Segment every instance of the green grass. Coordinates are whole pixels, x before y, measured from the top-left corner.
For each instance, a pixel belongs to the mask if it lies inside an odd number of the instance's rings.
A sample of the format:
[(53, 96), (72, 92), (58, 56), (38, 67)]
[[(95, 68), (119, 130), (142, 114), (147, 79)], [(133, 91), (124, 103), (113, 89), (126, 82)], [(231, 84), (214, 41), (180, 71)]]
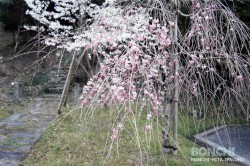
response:
[[(228, 118), (222, 115), (217, 117), (207, 116), (206, 120), (197, 120), (188, 114), (183, 112), (179, 112), (179, 129), (178, 142), (179, 148), (177, 156), (162, 153), (161, 144), (161, 134), (162, 118), (152, 120), (153, 128), (152, 133), (146, 134), (144, 129), (147, 122), (146, 118), (138, 118), (137, 114), (129, 116), (120, 135), (119, 142), (115, 141), (112, 143), (110, 138), (111, 134), (111, 126), (116, 122), (114, 121), (115, 117), (121, 118), (122, 116), (113, 111), (103, 110), (92, 115), (90, 112), (83, 112), (83, 119), (80, 120), (80, 110), (75, 110), (67, 116), (56, 122), (48, 128), (38, 143), (36, 144), (31, 153), (21, 164), (26, 165), (51, 166), (56, 165), (65, 166), (70, 165), (89, 166), (97, 166), (102, 165), (113, 166), (124, 165), (129, 166), (150, 165), (163, 166), (167, 165), (174, 166), (190, 165), (197, 166), (218, 166), (235, 165), (231, 163), (221, 162), (193, 162), (189, 159), (192, 157), (191, 152), (191, 147), (199, 147), (188, 138), (194, 134), (200, 132), (217, 125), (238, 123), (247, 123), (243, 120), (239, 119), (238, 121)], [(136, 121), (137, 131), (135, 131), (135, 125), (134, 121)], [(146, 113), (144, 113), (140, 116), (146, 117)], [(213, 156), (205, 156), (211, 158)]]
[[(10, 116), (14, 113), (12, 109), (4, 108), (0, 108), (0, 121)], [(1, 103), (0, 105), (1, 107)]]
[(27, 113), (27, 106), (29, 102), (29, 100), (27, 99), (23, 99), (22, 97), (22, 102), (21, 100), (18, 104), (10, 103), (6, 103), (2, 101), (0, 101), (0, 121), (14, 114), (15, 113)]

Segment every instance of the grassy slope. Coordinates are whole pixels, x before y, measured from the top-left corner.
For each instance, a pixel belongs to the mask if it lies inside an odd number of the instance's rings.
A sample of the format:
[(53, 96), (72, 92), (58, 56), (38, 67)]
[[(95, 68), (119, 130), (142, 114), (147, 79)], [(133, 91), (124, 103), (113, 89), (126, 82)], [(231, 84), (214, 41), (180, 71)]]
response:
[(0, 108), (0, 121), (10, 116), (10, 114), (11, 116), (13, 112), (11, 110), (5, 109)]
[[(240, 122), (220, 118), (208, 117), (204, 120), (200, 121), (194, 119), (189, 115), (184, 113), (180, 113), (179, 132), (179, 151), (177, 156), (163, 154), (161, 151), (161, 130), (160, 125), (156, 125), (158, 120), (154, 119), (152, 133), (146, 135), (144, 129), (147, 120), (136, 120), (138, 116), (132, 116), (126, 123), (118, 144), (116, 141), (112, 144), (113, 149), (109, 151), (111, 144), (110, 136), (111, 132), (110, 126), (112, 126), (114, 117), (116, 117), (115, 112), (105, 110), (92, 116), (87, 116), (87, 112), (83, 121), (79, 119), (79, 111), (75, 111), (62, 120), (57, 122), (50, 126), (41, 139), (35, 146), (28, 158), (23, 161), (23, 165), (35, 165), (48, 166), (58, 165), (62, 166), (71, 165), (91, 165), (95, 166), (102, 165), (114, 166), (127, 165), (136, 166), (143, 162), (143, 165), (169, 165), (173, 166), (190, 165), (198, 166), (235, 165), (224, 162), (207, 162), (195, 163), (190, 161), (192, 147), (198, 147), (190, 140), (186, 138), (192, 135), (216, 125), (223, 124), (225, 120), (227, 123), (238, 123)], [(140, 135), (137, 137), (135, 130), (133, 121), (136, 121)], [(85, 124), (90, 121), (89, 125)]]
[(14, 112), (12, 109), (4, 107), (2, 107), (3, 103), (2, 105), (0, 101), (0, 121), (12, 115)]

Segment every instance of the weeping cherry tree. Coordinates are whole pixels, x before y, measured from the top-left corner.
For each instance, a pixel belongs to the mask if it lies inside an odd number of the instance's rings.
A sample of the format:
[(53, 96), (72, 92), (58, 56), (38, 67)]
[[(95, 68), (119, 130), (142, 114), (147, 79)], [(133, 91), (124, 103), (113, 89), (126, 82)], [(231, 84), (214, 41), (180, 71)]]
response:
[[(162, 141), (163, 151), (176, 153), (178, 148), (178, 115), (181, 110), (191, 112), (196, 108), (206, 116), (206, 113), (222, 111), (229, 117), (236, 116), (235, 108), (239, 108), (239, 112), (249, 118), (249, 105), (247, 100), (249, 99), (250, 72), (249, 68), (250, 64), (250, 30), (244, 23), (240, 21), (224, 2), (217, 0), (193, 0), (189, 1), (183, 0), (173, 0), (165, 1), (159, 0), (137, 1), (124, 1), (120, 3), (113, 0), (108, 0), (102, 6), (98, 7), (98, 12), (85, 24), (71, 31), (71, 35), (63, 37), (63, 42), (59, 31), (52, 30), (53, 35), (46, 38), (47, 44), (63, 48), (77, 53), (78, 58), (82, 55), (90, 58), (96, 58), (99, 64), (99, 71), (94, 74), (83, 89), (82, 99), (82, 112), (89, 111), (93, 114), (102, 108), (107, 107), (111, 110), (115, 110), (121, 118), (117, 119), (112, 127), (111, 140), (118, 141), (128, 118), (133, 119), (136, 135), (139, 135), (137, 117), (146, 119), (145, 136), (149, 137), (154, 128), (152, 122), (156, 119), (162, 131)], [(173, 137), (170, 136), (170, 123), (173, 115)], [(87, 50), (91, 50), (91, 54), (84, 54)], [(138, 147), (143, 143), (137, 139)], [(184, 26), (182, 25), (184, 19), (188, 23)], [(160, 125), (163, 120), (165, 125)], [(54, 24), (48, 24), (50, 28)], [(146, 117), (141, 115), (146, 113)]]

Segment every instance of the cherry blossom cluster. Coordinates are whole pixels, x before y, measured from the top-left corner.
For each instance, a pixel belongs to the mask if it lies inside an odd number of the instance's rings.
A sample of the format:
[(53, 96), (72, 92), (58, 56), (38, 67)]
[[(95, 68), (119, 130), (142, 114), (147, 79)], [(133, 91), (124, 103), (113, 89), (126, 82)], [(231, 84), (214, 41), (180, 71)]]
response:
[(34, 30), (42, 32), (46, 30), (49, 36), (45, 37), (45, 44), (55, 46), (59, 45), (73, 39), (70, 37), (75, 35), (75, 29), (80, 25), (77, 25), (79, 21), (84, 18), (87, 12), (89, 16), (93, 16), (98, 13), (99, 9), (98, 5), (90, 3), (90, 0), (50, 0), (46, 1), (42, 0), (24, 0), (30, 9), (26, 11), (26, 14), (30, 15), (41, 24), (36, 28), (33, 26), (25, 26), (24, 28), (30, 30)]
[[(105, 7), (100, 8), (99, 14), (94, 17), (94, 22), (90, 26), (85, 28), (83, 31), (79, 32), (74, 35), (74, 42), (69, 42), (63, 46), (69, 51), (77, 48), (88, 47), (94, 47), (98, 45), (101, 45), (106, 48), (111, 48), (115, 49), (121, 43), (136, 40), (144, 40), (145, 33), (147, 33), (147, 28), (145, 25), (149, 22), (148, 15), (145, 11), (147, 9), (139, 8), (135, 11), (132, 9), (125, 10), (120, 7), (110, 5)], [(134, 12), (137, 12), (132, 15), (130, 15)]]
[[(248, 79), (248, 72), (245, 72), (249, 66), (249, 62), (247, 61), (249, 54), (249, 47), (248, 45), (249, 35), (246, 34), (247, 30), (241, 30), (246, 28), (236, 16), (222, 3), (218, 1), (211, 1), (205, 4), (198, 0), (192, 0), (192, 8), (193, 15), (189, 18), (191, 19), (190, 30), (185, 34), (184, 38), (185, 48), (188, 52), (186, 60), (186, 66), (189, 70), (183, 75), (187, 75), (185, 80), (186, 88), (193, 93), (192, 94), (196, 95), (202, 91), (208, 93), (217, 94), (213, 92), (203, 89), (208, 85), (204, 85), (208, 78), (212, 79), (215, 87), (211, 88), (210, 90), (220, 91), (221, 89), (229, 92), (237, 86), (242, 84), (244, 80)], [(217, 66), (221, 66), (224, 70), (228, 70), (227, 75), (221, 73), (221, 69), (217, 70)], [(228, 22), (225, 24), (225, 19)], [(229, 80), (231, 81), (229, 87)]]

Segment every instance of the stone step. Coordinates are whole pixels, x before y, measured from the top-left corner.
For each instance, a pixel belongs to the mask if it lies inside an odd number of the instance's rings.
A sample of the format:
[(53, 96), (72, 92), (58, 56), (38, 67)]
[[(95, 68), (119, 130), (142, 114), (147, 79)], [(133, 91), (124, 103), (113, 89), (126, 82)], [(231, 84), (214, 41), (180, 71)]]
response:
[(60, 98), (61, 96), (57, 94), (44, 94), (42, 97), (49, 100), (51, 99), (56, 100), (60, 100)]
[(66, 81), (66, 78), (58, 77), (60, 78), (51, 78), (50, 82), (53, 83), (60, 83), (61, 81), (61, 83)]
[(63, 88), (65, 87), (56, 87), (54, 88), (48, 88), (48, 93), (61, 94), (63, 92)]
[(49, 88), (62, 87), (64, 87), (65, 83), (65, 81), (59, 81), (57, 82), (53, 81), (55, 82), (50, 82), (50, 85), (46, 87)]
[(66, 79), (51, 79), (53, 80), (49, 81), (49, 83), (51, 86), (56, 85), (54, 86), (59, 86), (56, 84), (60, 84), (60, 85), (65, 83), (66, 81)]
[(66, 81), (52, 81), (54, 82), (48, 82), (50, 83), (46, 86), (47, 88), (54, 87), (64, 87), (64, 85)]
[(52, 67), (52, 70), (54, 70), (58, 71), (59, 68), (59, 71), (69, 70), (69, 67), (64, 66), (62, 67), (61, 65), (60, 69), (58, 65), (56, 65)]
[(51, 73), (50, 76), (53, 77), (57, 78), (58, 77), (67, 77), (68, 74), (56, 73)]
[(55, 70), (51, 70), (50, 73), (55, 74), (67, 74), (69, 72), (66, 70), (58, 70), (60, 71)]
[(59, 87), (63, 87), (65, 84), (65, 82), (51, 82), (51, 85), (47, 86), (47, 88), (52, 88)]
[(66, 80), (67, 76), (66, 77), (58, 76), (60, 77), (54, 76), (56, 77), (51, 77), (51, 80), (56, 80), (54, 81), (61, 80)]

